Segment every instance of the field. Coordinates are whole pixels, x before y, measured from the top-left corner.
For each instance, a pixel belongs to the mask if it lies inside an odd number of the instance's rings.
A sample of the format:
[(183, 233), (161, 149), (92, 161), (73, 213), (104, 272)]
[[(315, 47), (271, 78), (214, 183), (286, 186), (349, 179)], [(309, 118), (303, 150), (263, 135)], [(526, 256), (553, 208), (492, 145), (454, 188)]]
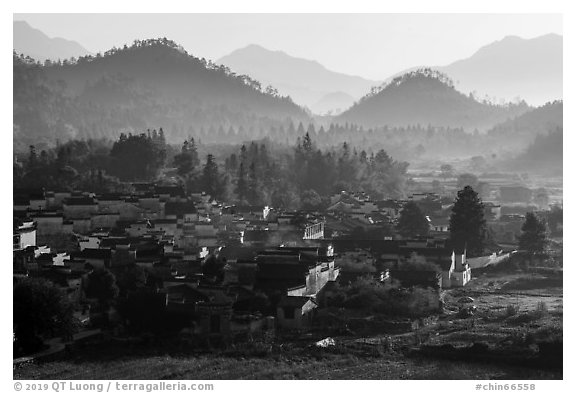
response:
[[(14, 379), (562, 379), (561, 353), (552, 352), (552, 358), (542, 358), (546, 354), (537, 352), (540, 344), (562, 339), (562, 279), (533, 273), (481, 273), (465, 288), (451, 289), (444, 292), (445, 311), (435, 323), (415, 331), (398, 334), (385, 334), (378, 332), (360, 337), (356, 335), (334, 336), (335, 345), (325, 348), (317, 348), (310, 344), (323, 337), (321, 332), (301, 336), (297, 339), (269, 342), (257, 341), (212, 351), (188, 351), (173, 343), (153, 341), (142, 344), (119, 344), (109, 339), (91, 344), (75, 350), (62, 359), (50, 362), (23, 365), (14, 370)], [(475, 311), (465, 315), (458, 309), (475, 306)], [(462, 303), (460, 299), (470, 297), (469, 303)]]

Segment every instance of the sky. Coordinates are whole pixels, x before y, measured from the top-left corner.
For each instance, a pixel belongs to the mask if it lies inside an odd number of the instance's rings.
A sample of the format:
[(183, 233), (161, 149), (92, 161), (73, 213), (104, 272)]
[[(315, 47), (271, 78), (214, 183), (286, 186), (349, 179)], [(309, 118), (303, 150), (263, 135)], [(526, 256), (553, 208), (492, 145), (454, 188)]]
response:
[(510, 35), (531, 38), (551, 33), (563, 34), (562, 14), (13, 14), (13, 20), (23, 20), (49, 36), (75, 40), (91, 52), (104, 52), (112, 47), (131, 43), (136, 39), (166, 37), (175, 41), (195, 56), (215, 60), (249, 44), (257, 44), (272, 50), (281, 50), (293, 56), (317, 61), (331, 70), (376, 80), (383, 80), (404, 69), (420, 65), (441, 66), (470, 56), (481, 47)]

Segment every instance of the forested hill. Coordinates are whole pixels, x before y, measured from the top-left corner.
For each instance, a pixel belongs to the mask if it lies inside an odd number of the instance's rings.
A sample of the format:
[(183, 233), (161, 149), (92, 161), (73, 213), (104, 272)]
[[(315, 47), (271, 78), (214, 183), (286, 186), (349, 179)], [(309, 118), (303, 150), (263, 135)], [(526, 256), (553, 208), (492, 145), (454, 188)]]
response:
[(338, 117), (338, 121), (360, 124), (366, 127), (391, 126), (428, 125), (442, 127), (461, 127), (468, 130), (485, 130), (496, 124), (517, 116), (529, 110), (529, 106), (525, 103), (502, 105), (497, 105), (484, 101), (480, 101), (469, 95), (465, 95), (456, 90), (451, 80), (445, 75), (439, 72), (428, 69), (421, 69), (403, 75), (396, 78), (386, 85), (375, 89), (371, 93), (364, 97), (351, 108)]
[(489, 132), (497, 134), (519, 134), (525, 137), (540, 134), (544, 134), (559, 127), (563, 127), (563, 101), (554, 101), (529, 111), (513, 119), (508, 120), (493, 127)]
[(100, 137), (115, 136), (121, 130), (141, 129), (145, 127), (164, 127), (168, 140), (179, 142), (189, 135), (189, 127), (230, 126), (260, 129), (286, 122), (308, 120), (308, 114), (288, 97), (282, 97), (271, 87), (266, 87), (246, 76), (235, 75), (226, 68), (190, 55), (175, 43), (166, 39), (135, 41), (132, 46), (108, 51), (104, 54), (40, 66), (18, 55), (14, 55), (14, 132), (15, 142), (40, 139), (54, 143), (56, 138)]
[(503, 168), (513, 171), (519, 171), (551, 176), (563, 175), (563, 129), (559, 127), (545, 134), (538, 134), (535, 139), (522, 153), (515, 157), (509, 159), (504, 162)]

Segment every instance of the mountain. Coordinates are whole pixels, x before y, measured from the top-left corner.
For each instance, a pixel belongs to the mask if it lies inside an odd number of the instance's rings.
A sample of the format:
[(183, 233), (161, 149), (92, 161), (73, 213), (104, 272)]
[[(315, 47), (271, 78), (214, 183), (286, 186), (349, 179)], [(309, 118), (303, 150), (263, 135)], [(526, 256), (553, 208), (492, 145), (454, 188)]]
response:
[(481, 48), (469, 58), (455, 62), (439, 69), (458, 82), (458, 89), (465, 92), (477, 91), (479, 94), (509, 100), (519, 97), (532, 104), (542, 104), (546, 102), (561, 99), (563, 95), (563, 37), (555, 34), (550, 34), (531, 39), (524, 39), (514, 36), (510, 36)]
[(38, 29), (32, 28), (26, 21), (13, 21), (13, 48), (17, 53), (21, 53), (34, 59), (43, 62), (48, 59), (55, 61), (59, 59), (63, 60), (75, 57), (90, 55), (91, 53), (83, 47), (77, 42), (60, 38), (51, 38)]
[(562, 99), (563, 95), (563, 37), (556, 34), (550, 34), (530, 39), (525, 39), (515, 36), (508, 36), (499, 41), (494, 42), (481, 48), (468, 58), (460, 60), (444, 66), (423, 65), (405, 70), (387, 79), (388, 82), (395, 77), (420, 68), (428, 67), (446, 74), (453, 79), (458, 90), (467, 94), (473, 92), (478, 96), (483, 98), (487, 96), (494, 101), (515, 101), (521, 99), (532, 105), (541, 105), (547, 102)]
[(137, 41), (132, 46), (108, 51), (103, 55), (83, 57), (74, 62), (41, 66), (29, 63), (22, 57), (14, 55), (14, 141), (43, 141), (47, 143), (74, 138), (101, 137), (114, 137), (122, 130), (142, 131), (147, 128), (163, 127), (169, 142), (181, 141), (191, 133), (193, 127), (205, 130), (214, 127), (242, 127), (256, 131), (291, 121), (305, 121), (309, 119), (307, 113), (288, 98), (279, 96), (274, 90), (261, 88), (260, 83), (249, 78), (232, 75), (225, 68), (190, 55), (174, 42), (164, 39)]
[(492, 134), (517, 134), (525, 137), (532, 136), (539, 134), (545, 134), (557, 128), (563, 128), (563, 101), (554, 101), (533, 109), (517, 117), (496, 125), (488, 132)]
[(356, 123), (365, 127), (392, 126), (428, 125), (440, 127), (461, 127), (467, 130), (485, 130), (498, 123), (519, 115), (530, 109), (525, 103), (501, 106), (479, 101), (473, 97), (465, 95), (456, 90), (450, 78), (440, 72), (429, 69), (420, 69), (395, 78), (388, 84), (376, 89), (356, 103), (349, 109), (336, 118), (340, 122)]
[(534, 141), (519, 155), (505, 161), (503, 167), (508, 170), (531, 173), (550, 176), (562, 176), (563, 170), (563, 131), (561, 127), (544, 134), (537, 135)]
[[(224, 64), (236, 73), (249, 75), (265, 84), (271, 85), (278, 89), (281, 93), (289, 95), (295, 102), (313, 109), (316, 103), (326, 96), (331, 93), (341, 92), (351, 96), (355, 101), (380, 82), (368, 80), (357, 76), (352, 76), (332, 71), (315, 61), (293, 57), (281, 51), (272, 51), (257, 45), (249, 45), (217, 60), (217, 63)], [(335, 110), (337, 107), (328, 107), (328, 110)], [(321, 110), (326, 110), (323, 105)]]
[(538, 137), (563, 128), (563, 101), (554, 101), (528, 111), (512, 119), (507, 120), (494, 126), (486, 133), (486, 137), (491, 141), (493, 145), (497, 145), (508, 150), (509, 154), (515, 155), (515, 152), (522, 151), (528, 148), (531, 143)]

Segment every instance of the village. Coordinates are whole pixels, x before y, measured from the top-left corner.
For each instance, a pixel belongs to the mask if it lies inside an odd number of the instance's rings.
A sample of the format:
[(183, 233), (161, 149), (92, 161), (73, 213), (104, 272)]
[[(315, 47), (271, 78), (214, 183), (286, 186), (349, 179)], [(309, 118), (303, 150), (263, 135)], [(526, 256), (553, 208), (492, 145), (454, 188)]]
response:
[[(449, 224), (453, 201), (433, 193), (415, 193), (405, 200), (372, 200), (364, 193), (342, 192), (331, 197), (329, 206), (321, 211), (282, 211), (269, 206), (228, 206), (204, 193), (187, 194), (181, 186), (133, 182), (133, 193), (129, 195), (37, 190), (14, 190), (13, 270), (15, 283), (23, 277), (43, 278), (53, 283), (72, 304), (78, 325), (67, 337), (55, 337), (37, 352), (39, 359), (58, 358), (82, 341), (98, 339), (103, 333), (117, 337), (139, 337), (146, 332), (183, 338), (193, 348), (219, 348), (256, 339), (288, 342), (305, 333), (309, 338), (320, 347), (333, 346), (337, 335), (360, 337), (386, 334), (377, 341), (388, 348), (394, 335), (412, 333), (419, 339), (430, 325), (438, 326), (438, 315), (454, 315), (465, 321), (479, 311), (477, 302), (464, 291), (493, 268), (512, 259), (518, 247), (504, 240), (520, 235), (522, 221), (517, 214), (502, 215), (500, 205), (489, 201), (483, 205), (488, 227), (511, 230), (510, 222), (515, 223), (512, 235), (505, 232), (501, 244), (494, 243), (486, 247), (485, 255), (469, 258), (465, 249), (451, 248)], [(418, 206), (428, 223), (427, 235), (390, 232), (407, 204)], [(550, 304), (550, 309), (562, 306), (560, 293), (559, 304)], [(27, 355), (15, 363), (35, 359)]]

